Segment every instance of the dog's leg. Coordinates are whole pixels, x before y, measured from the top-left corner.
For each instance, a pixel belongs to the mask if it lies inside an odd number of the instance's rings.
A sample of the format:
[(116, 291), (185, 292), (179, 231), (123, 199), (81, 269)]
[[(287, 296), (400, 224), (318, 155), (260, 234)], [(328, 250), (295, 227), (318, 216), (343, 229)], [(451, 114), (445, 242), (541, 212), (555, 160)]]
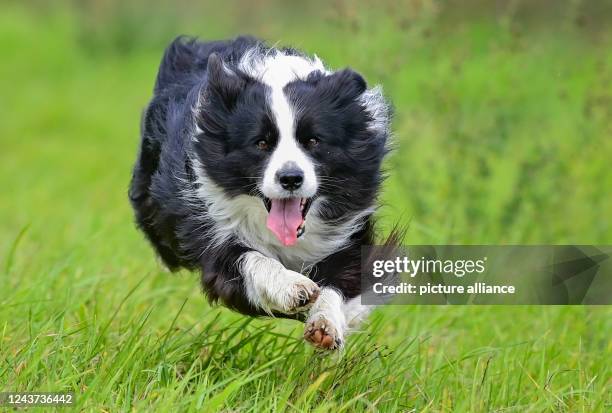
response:
[(342, 310), (343, 304), (343, 297), (336, 289), (328, 287), (324, 287), (310, 311), (305, 327), (304, 338), (316, 347), (326, 349), (337, 349), (343, 346), (347, 325), (345, 316)]
[(245, 291), (247, 298), (252, 305), (270, 314), (277, 312), (285, 314), (293, 314), (305, 311), (312, 306), (319, 294), (319, 288), (317, 284), (302, 274), (286, 269), (279, 261), (265, 256), (258, 252), (250, 251), (243, 254), (239, 261), (240, 269), (244, 282)]
[(361, 294), (343, 303), (342, 308), (343, 313), (347, 322), (348, 328), (353, 329), (357, 328), (367, 317), (376, 307), (373, 305), (363, 305), (361, 302)]
[(365, 305), (361, 304), (361, 295), (345, 301), (337, 290), (324, 286), (319, 297), (311, 309), (306, 323), (304, 336), (306, 340), (313, 344), (315, 347), (327, 349), (336, 349), (342, 347), (346, 337), (350, 332), (361, 324), (374, 309), (376, 306)]

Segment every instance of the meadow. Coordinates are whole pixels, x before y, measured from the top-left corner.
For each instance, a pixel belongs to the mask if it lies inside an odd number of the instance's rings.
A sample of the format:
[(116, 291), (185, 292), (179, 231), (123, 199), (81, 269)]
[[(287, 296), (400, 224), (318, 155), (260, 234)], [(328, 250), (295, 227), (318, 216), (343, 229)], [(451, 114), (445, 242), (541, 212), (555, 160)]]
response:
[(0, 321), (0, 391), (73, 391), (77, 409), (87, 411), (247, 411), (584, 412), (611, 411), (612, 308), (608, 307), (556, 306), (391, 306), (379, 308), (339, 354), (317, 353), (302, 341), (302, 325), (293, 321), (245, 318), (220, 307), (211, 307), (200, 293), (198, 274), (165, 272), (134, 224), (126, 192), (138, 144), (140, 112), (149, 98), (163, 48), (176, 34), (185, 33), (215, 40), (246, 32), (316, 53), (332, 68), (349, 66), (361, 72), (372, 85), (380, 83), (394, 104), (395, 153), (385, 163), (390, 174), (381, 197), (380, 224), (383, 233), (396, 222), (409, 223), (406, 244), (612, 244), (612, 34), (610, 2), (533, 2), (512, 2), (493, 10), (474, 0), (468, 10), (434, 1), (380, 2), (317, 2), (288, 6), (276, 1), (225, 2), (223, 7), (178, 2), (172, 7), (139, 2), (28, 3), (6, 2), (0, 5)]

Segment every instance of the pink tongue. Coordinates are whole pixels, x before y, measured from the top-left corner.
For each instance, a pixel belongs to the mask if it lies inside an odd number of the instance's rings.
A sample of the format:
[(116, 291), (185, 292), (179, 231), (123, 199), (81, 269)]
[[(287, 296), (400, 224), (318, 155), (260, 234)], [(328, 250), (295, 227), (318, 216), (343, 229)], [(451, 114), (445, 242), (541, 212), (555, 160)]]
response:
[(300, 206), (301, 198), (290, 198), (286, 199), (271, 199), (271, 208), (267, 220), (267, 226), (276, 236), (283, 245), (288, 246), (294, 245), (297, 241), (297, 230), (302, 222), (302, 214)]

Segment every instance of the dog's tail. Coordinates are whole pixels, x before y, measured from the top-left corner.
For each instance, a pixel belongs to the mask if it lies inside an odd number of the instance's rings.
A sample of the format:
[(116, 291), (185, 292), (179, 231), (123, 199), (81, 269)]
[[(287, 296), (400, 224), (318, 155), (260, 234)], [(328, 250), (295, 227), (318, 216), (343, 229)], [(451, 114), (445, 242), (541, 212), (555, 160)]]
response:
[(376, 294), (373, 287), (375, 283), (381, 283), (384, 285), (395, 285), (399, 283), (400, 279), (398, 272), (386, 273), (380, 278), (374, 278), (371, 273), (370, 269), (373, 269), (375, 261), (394, 261), (396, 258), (404, 255), (403, 248), (403, 243), (409, 228), (408, 224), (396, 222), (387, 235), (368, 250), (366, 256), (362, 260), (361, 277), (362, 275), (362, 287), (361, 302), (365, 304), (378, 305), (387, 303), (394, 297), (389, 294)]
[(403, 243), (409, 228), (409, 224), (402, 223), (396, 222), (392, 227), (389, 233), (381, 244), (378, 244), (387, 248), (400, 247)]

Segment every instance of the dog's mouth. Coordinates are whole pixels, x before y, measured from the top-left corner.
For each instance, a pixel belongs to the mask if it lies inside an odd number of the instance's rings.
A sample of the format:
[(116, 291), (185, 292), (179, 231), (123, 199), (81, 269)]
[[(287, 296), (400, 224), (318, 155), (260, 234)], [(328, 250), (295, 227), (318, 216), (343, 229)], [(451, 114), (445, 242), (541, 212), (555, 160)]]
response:
[(264, 198), (263, 201), (265, 206), (268, 211), (267, 226), (270, 230), (279, 240), (284, 246), (291, 246), (296, 243), (298, 238), (302, 236), (305, 232), (306, 216), (314, 198), (292, 198), (274, 199)]

